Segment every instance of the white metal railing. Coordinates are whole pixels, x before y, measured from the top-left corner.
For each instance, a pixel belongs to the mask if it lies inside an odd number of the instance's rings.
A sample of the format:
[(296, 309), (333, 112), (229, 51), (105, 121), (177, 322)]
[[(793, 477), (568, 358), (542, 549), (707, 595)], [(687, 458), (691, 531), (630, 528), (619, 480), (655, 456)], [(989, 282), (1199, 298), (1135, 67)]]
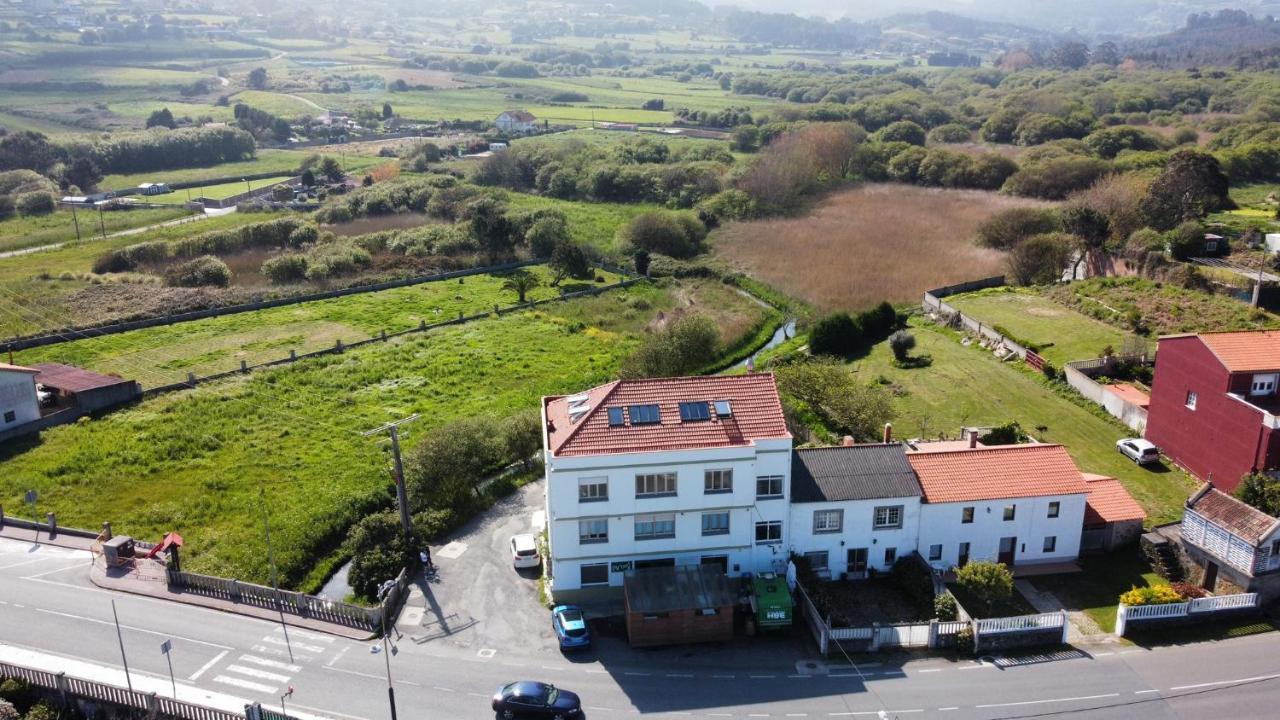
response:
[(872, 638), (874, 629), (870, 627), (861, 627), (859, 628), (834, 628), (830, 629), (829, 634), (830, 639), (840, 641), (863, 640), (868, 640)]
[(1063, 626), (1064, 618), (1061, 612), (998, 618), (992, 618), (976, 620), (977, 629), (979, 633), (984, 634), (1025, 631), (1025, 630), (1059, 628)]
[(1251, 608), (1258, 606), (1258, 593), (1239, 594), (1191, 599), (1188, 609), (1189, 613), (1206, 612), (1234, 609)]
[(1115, 632), (1119, 637), (1124, 635), (1129, 622), (1136, 621), (1147, 621), (1194, 616), (1209, 617), (1215, 613), (1237, 610), (1245, 610), (1258, 607), (1258, 593), (1237, 594), (1193, 599), (1188, 602), (1132, 606), (1120, 604), (1117, 609)]
[(1128, 620), (1143, 620), (1185, 616), (1188, 612), (1189, 603), (1172, 603), (1145, 605), (1126, 606), (1126, 615)]

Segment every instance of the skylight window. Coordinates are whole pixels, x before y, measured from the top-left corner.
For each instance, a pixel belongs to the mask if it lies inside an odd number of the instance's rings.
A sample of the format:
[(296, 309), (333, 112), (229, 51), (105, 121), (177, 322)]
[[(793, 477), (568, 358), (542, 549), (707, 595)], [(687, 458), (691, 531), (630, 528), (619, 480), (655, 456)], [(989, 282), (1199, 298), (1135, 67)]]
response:
[(610, 427), (618, 427), (624, 425), (624, 412), (622, 407), (610, 407), (607, 408), (609, 424)]
[(681, 419), (684, 422), (705, 421), (710, 419), (710, 410), (707, 402), (703, 401), (696, 402), (684, 402), (680, 403), (679, 407)]
[(717, 416), (723, 418), (732, 416), (732, 410), (730, 401), (726, 400), (718, 400), (714, 402), (715, 411)]
[(660, 413), (658, 404), (647, 404), (645, 405), (633, 405), (628, 408), (631, 425), (656, 424), (660, 422)]

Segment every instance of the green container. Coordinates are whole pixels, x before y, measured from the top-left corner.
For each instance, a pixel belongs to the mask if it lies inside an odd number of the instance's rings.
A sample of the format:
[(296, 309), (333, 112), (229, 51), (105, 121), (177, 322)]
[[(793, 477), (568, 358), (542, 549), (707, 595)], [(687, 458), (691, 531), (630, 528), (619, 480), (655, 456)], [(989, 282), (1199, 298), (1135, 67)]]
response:
[(762, 629), (789, 627), (792, 623), (794, 615), (794, 603), (785, 579), (772, 573), (767, 573), (753, 578), (753, 605), (755, 612), (757, 626)]

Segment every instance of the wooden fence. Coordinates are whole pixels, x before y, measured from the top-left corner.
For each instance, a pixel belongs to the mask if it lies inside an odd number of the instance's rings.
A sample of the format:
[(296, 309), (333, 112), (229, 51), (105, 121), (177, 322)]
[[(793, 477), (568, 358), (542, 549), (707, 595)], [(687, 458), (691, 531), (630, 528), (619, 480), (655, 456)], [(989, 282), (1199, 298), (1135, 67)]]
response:
[(1221, 613), (1236, 613), (1258, 610), (1259, 602), (1257, 592), (1230, 595), (1196, 598), (1186, 602), (1130, 606), (1121, 603), (1117, 609), (1115, 632), (1116, 636), (1124, 636), (1134, 622), (1140, 628), (1144, 622), (1163, 621), (1195, 621), (1208, 620)]
[(116, 686), (68, 676), (64, 672), (52, 673), (0, 661), (0, 679), (11, 678), (21, 680), (53, 697), (64, 707), (77, 700), (83, 700), (114, 705), (143, 712), (149, 718), (162, 718), (170, 720), (244, 720), (248, 716), (249, 706), (244, 715), (164, 697), (153, 693), (134, 691)]

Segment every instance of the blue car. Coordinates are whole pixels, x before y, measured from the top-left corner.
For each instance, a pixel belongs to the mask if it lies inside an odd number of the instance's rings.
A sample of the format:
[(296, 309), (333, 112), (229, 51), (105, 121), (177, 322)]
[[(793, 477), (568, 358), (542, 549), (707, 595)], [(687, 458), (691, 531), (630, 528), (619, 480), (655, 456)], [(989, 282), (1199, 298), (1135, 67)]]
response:
[(559, 605), (552, 610), (552, 626), (560, 645), (561, 649), (573, 649), (590, 647), (591, 639), (586, 623), (584, 614), (579, 606), (572, 605)]

